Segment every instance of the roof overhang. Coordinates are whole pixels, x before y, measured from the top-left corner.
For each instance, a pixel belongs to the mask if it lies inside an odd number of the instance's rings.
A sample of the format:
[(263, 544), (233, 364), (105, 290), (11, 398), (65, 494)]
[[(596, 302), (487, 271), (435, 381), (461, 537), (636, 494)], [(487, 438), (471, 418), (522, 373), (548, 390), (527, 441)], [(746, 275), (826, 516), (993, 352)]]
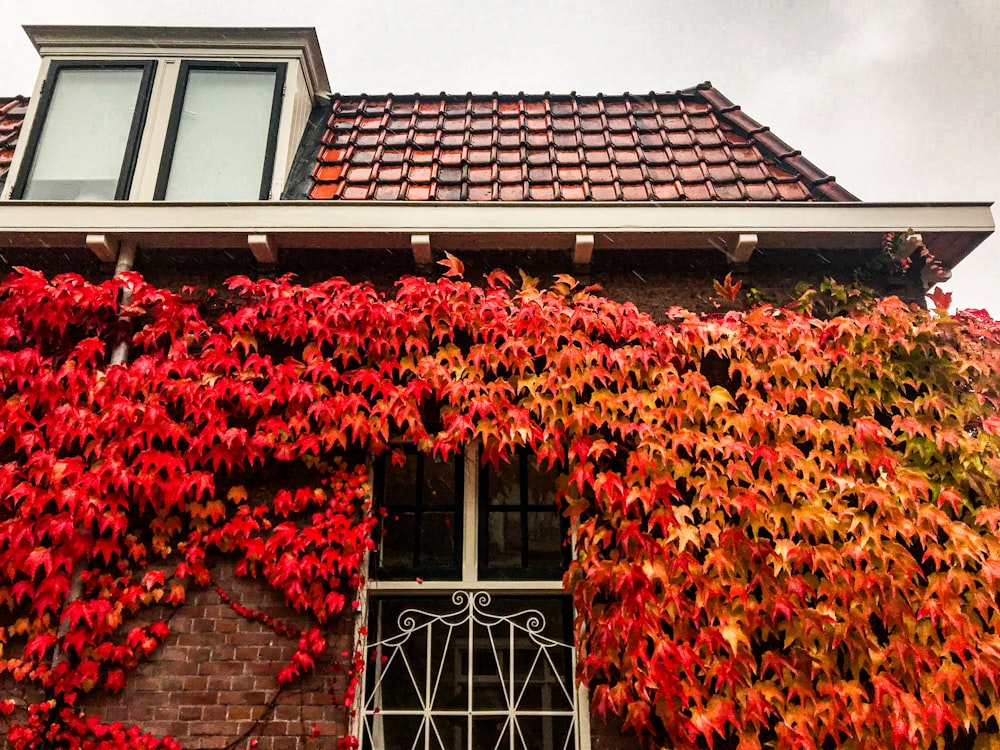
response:
[(99, 235), (146, 249), (199, 250), (246, 247), (248, 235), (265, 236), (272, 247), (292, 251), (298, 248), (356, 249), (409, 247), (413, 235), (428, 235), (434, 247), (442, 249), (571, 249), (579, 235), (593, 235), (595, 249), (698, 249), (736, 242), (740, 235), (756, 235), (756, 246), (765, 249), (829, 250), (878, 248), (884, 233), (914, 228), (945, 268), (952, 268), (995, 230), (989, 203), (675, 203), (671, 204), (567, 203), (424, 203), (347, 202), (149, 203), (112, 203), (4, 201), (0, 203), (0, 248), (59, 248), (87, 246), (87, 235)]
[(135, 57), (177, 53), (185, 57), (231, 55), (235, 57), (251, 57), (262, 54), (277, 54), (301, 58), (306, 77), (313, 92), (328, 92), (330, 87), (316, 30), (311, 27), (283, 27), (261, 28), (229, 27), (168, 27), (46, 25), (24, 25), (23, 29), (40, 56), (102, 57), (113, 56)]

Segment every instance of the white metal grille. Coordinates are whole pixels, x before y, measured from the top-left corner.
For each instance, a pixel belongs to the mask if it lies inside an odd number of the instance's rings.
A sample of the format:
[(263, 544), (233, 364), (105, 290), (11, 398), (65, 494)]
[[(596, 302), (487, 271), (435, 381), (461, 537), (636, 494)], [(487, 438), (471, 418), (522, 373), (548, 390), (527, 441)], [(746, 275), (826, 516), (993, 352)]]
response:
[(552, 636), (564, 633), (563, 598), (498, 598), (495, 603), (488, 592), (455, 591), (450, 598), (426, 601), (426, 609), (407, 607), (405, 602), (385, 598), (376, 602), (375, 643), (369, 645), (368, 684), (362, 711), (362, 746), (379, 750), (571, 750), (578, 746), (572, 645)]

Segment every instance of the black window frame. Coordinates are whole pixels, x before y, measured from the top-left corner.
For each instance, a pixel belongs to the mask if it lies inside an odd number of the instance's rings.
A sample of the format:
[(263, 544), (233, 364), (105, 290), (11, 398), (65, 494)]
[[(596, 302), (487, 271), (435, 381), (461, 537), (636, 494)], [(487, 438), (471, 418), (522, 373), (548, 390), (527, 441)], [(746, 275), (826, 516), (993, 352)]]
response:
[(258, 200), (266, 200), (269, 196), (277, 148), (278, 132), (288, 63), (248, 62), (208, 60), (183, 60), (180, 65), (169, 117), (167, 130), (154, 191), (154, 200), (163, 202), (167, 189), (187, 87), (191, 70), (231, 71), (243, 71), (254, 70), (275, 72), (275, 80), (260, 186)]
[[(526, 450), (518, 450), (515, 458), (519, 468), (519, 503), (515, 505), (492, 503), (489, 482), (490, 466), (481, 466), (478, 485), (478, 525), (477, 534), (478, 542), (477, 573), (479, 581), (510, 580), (538, 581), (561, 579), (568, 567), (571, 559), (571, 551), (568, 543), (569, 535), (568, 519), (560, 513), (555, 503), (529, 503), (528, 462), (535, 458)], [(561, 565), (557, 567), (530, 567), (528, 561), (530, 549), (528, 538), (529, 529), (528, 518), (530, 513), (557, 513), (560, 531), (563, 540)], [(491, 512), (506, 514), (518, 513), (520, 517), (520, 528), (521, 566), (491, 566), (489, 556), (489, 521)]]
[[(427, 460), (434, 460), (432, 456), (418, 450), (413, 446), (408, 446), (403, 449), (407, 456), (415, 456), (417, 460), (417, 475), (415, 479), (416, 494), (412, 503), (386, 502), (385, 493), (387, 458), (384, 454), (376, 459), (375, 466), (374, 491), (379, 512), (385, 511), (387, 515), (393, 513), (413, 513), (415, 517), (414, 545), (411, 568), (387, 567), (383, 565), (383, 534), (386, 517), (379, 519), (377, 534), (376, 568), (378, 580), (394, 580), (425, 576), (429, 579), (445, 581), (458, 581), (462, 579), (464, 504), (464, 468), (465, 454), (460, 453), (449, 459), (455, 471), (455, 497), (453, 506), (445, 506), (429, 511), (423, 507), (423, 478), (424, 466)], [(421, 537), (422, 515), (427, 512), (441, 512), (444, 507), (450, 507), (453, 517), (451, 527), (453, 538), (454, 558), (451, 566), (429, 566), (421, 564)]]
[(39, 103), (28, 139), (23, 159), (12, 192), (12, 200), (23, 200), (23, 195), (33, 168), (43, 128), (47, 119), (53, 95), (59, 83), (59, 74), (64, 70), (98, 70), (135, 69), (143, 71), (120, 173), (113, 200), (120, 201), (129, 199), (138, 158), (139, 149), (148, 114), (153, 82), (157, 66), (157, 60), (57, 60), (51, 62), (41, 89)]

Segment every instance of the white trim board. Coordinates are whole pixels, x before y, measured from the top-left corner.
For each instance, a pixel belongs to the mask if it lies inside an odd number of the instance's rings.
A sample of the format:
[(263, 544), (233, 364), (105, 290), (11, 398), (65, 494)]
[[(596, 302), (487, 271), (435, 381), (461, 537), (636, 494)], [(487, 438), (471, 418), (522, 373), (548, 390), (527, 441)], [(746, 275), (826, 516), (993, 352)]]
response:
[(689, 202), (672, 204), (566, 203), (404, 203), (280, 201), (231, 203), (97, 202), (52, 202), (0, 201), (0, 247), (84, 247), (87, 235), (102, 234), (147, 248), (198, 249), (246, 247), (248, 234), (266, 235), (275, 248), (327, 248), (332, 249), (409, 248), (413, 234), (427, 234), (434, 248), (558, 249), (572, 251), (577, 235), (594, 234), (596, 249), (704, 249), (736, 239), (741, 234), (756, 234), (760, 248), (825, 249), (876, 248), (885, 232), (915, 229), (948, 269), (954, 266), (995, 230), (989, 203), (743, 203)]

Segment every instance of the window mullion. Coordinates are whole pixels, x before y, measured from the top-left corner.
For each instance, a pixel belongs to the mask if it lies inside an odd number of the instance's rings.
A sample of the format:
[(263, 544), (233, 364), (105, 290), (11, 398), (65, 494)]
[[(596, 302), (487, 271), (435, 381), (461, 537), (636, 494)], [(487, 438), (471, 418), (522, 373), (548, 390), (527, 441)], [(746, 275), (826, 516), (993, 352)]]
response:
[[(480, 506), (479, 499), (479, 452), (477, 446), (469, 446), (465, 452), (462, 509), (463, 538), (462, 543), (462, 582), (466, 584), (475, 583), (479, 577), (478, 571)], [(484, 511), (483, 522), (488, 518)]]

